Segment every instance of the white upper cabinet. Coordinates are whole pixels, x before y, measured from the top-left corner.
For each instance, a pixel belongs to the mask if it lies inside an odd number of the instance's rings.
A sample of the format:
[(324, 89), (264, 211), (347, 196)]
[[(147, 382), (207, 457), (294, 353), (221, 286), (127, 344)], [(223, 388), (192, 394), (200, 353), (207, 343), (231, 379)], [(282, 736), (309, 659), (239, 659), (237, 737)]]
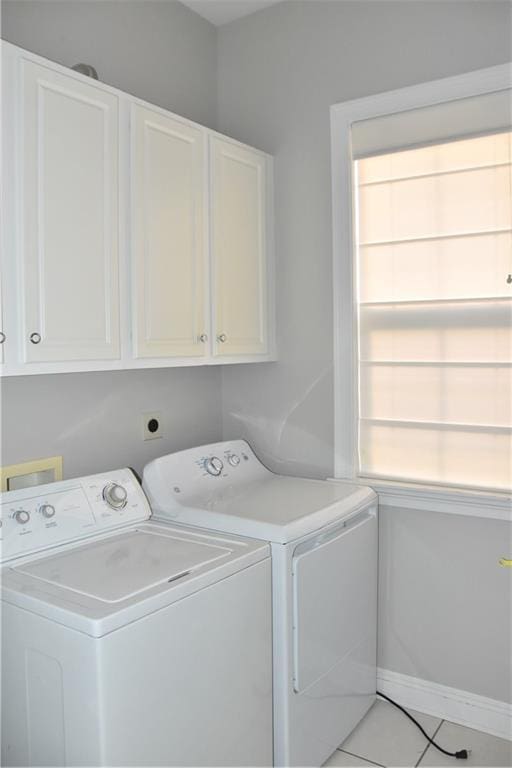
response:
[(153, 367), (257, 362), (275, 359), (272, 232), (272, 157), (69, 69), (2, 41), (2, 166), (1, 223), (3, 308), (0, 300), (0, 374), (13, 375)]
[(206, 210), (205, 201), (206, 179), (206, 131), (170, 115), (135, 104), (132, 109), (132, 263), (133, 329), (134, 356), (140, 358), (153, 358), (203, 356), (208, 352), (208, 330), (206, 322)]
[(214, 355), (221, 357), (245, 355), (265, 355), (268, 351), (268, 288), (269, 282), (267, 249), (268, 245), (267, 210), (267, 156), (258, 151), (216, 136), (211, 138), (211, 192), (213, 303)]
[(118, 100), (117, 96), (78, 78), (22, 58), (20, 65), (21, 132), (21, 236), (20, 240), (21, 328), (21, 346), (25, 362), (81, 361), (114, 359), (119, 357), (118, 198)]

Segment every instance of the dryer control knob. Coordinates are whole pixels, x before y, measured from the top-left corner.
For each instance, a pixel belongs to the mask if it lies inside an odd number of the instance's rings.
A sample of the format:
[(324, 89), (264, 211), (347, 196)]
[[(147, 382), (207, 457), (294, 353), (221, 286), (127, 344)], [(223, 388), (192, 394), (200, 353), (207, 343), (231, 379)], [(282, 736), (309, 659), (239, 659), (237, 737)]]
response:
[(127, 492), (124, 487), (115, 483), (110, 483), (104, 487), (102, 496), (105, 502), (111, 507), (115, 509), (120, 509), (127, 505)]
[(49, 504), (44, 504), (40, 507), (40, 511), (44, 518), (52, 518), (55, 514), (55, 509), (53, 505)]
[(220, 458), (213, 456), (206, 460), (205, 464), (205, 468), (208, 473), (213, 476), (219, 476), (221, 473), (224, 465)]
[(27, 524), (30, 520), (30, 513), (27, 511), (22, 509), (17, 511), (16, 512), (14, 516), (16, 520), (18, 523), (23, 525)]
[(238, 455), (234, 454), (230, 454), (228, 458), (228, 461), (231, 466), (235, 467), (239, 465), (240, 463), (240, 459)]

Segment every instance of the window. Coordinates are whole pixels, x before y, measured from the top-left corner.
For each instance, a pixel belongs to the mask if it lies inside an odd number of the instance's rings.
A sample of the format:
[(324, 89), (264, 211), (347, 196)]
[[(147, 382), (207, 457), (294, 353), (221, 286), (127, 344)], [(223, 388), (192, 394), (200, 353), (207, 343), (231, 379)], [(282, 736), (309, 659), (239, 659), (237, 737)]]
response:
[(354, 162), (355, 236), (357, 279), (358, 350), (358, 472), (361, 476), (499, 490), (509, 488), (512, 465), (512, 355), (511, 308), (512, 286), (506, 279), (512, 268), (512, 132), (502, 132), (368, 156)]

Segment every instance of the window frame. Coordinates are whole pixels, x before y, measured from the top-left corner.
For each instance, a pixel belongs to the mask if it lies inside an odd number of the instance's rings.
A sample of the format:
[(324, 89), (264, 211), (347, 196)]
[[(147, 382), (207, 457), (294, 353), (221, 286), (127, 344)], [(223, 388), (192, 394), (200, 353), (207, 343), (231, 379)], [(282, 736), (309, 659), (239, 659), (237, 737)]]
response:
[(353, 165), (351, 146), (351, 126), (355, 122), (500, 90), (512, 88), (512, 62), (332, 105), (330, 110), (332, 206), (334, 357), (334, 475), (336, 479), (349, 480), (371, 484), (379, 493), (381, 503), (412, 508), (512, 520), (512, 497), (509, 493), (474, 491), (450, 485), (419, 484), (385, 480), (372, 480), (358, 475), (358, 361), (357, 272), (355, 257), (356, 235), (357, 230)]

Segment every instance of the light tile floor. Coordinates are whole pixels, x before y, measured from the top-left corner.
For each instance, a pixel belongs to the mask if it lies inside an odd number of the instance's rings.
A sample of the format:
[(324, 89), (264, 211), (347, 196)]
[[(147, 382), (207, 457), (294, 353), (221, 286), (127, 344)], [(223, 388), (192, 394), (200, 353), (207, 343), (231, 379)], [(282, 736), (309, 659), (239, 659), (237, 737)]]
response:
[(445, 756), (427, 742), (417, 727), (396, 708), (384, 701), (378, 699), (364, 719), (324, 765), (357, 768), (361, 766), (399, 766), (403, 767), (424, 766), (465, 767), (512, 766), (512, 742), (498, 738), (434, 717), (422, 714), (411, 710), (411, 714), (419, 721), (428, 734), (447, 750), (454, 751), (465, 748), (473, 750), (467, 761)]

